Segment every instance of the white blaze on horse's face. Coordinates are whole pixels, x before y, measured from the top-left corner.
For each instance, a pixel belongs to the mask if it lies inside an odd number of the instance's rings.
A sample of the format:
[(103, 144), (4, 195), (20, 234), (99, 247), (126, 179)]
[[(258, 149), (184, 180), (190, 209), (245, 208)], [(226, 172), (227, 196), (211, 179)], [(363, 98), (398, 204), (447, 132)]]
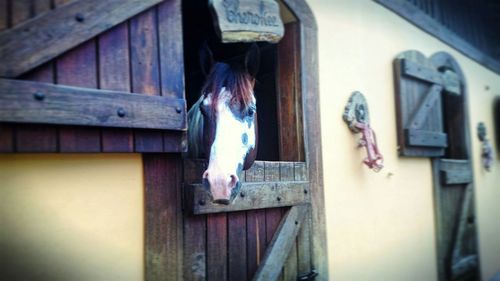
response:
[[(217, 105), (211, 105), (212, 100), (211, 95), (207, 95), (203, 102), (205, 107), (216, 106), (216, 125), (213, 143), (210, 148), (209, 163), (207, 170), (203, 173), (203, 178), (208, 181), (213, 199), (216, 203), (228, 204), (231, 197), (231, 192), (237, 185), (239, 181), (238, 174), (242, 171), (245, 159), (250, 150), (255, 147), (256, 142), (254, 117), (253, 113), (255, 109), (251, 109), (251, 114), (246, 113), (242, 113), (238, 110), (232, 109), (230, 104), (231, 94), (223, 88), (217, 100)], [(255, 98), (253, 98), (253, 104), (255, 104)]]

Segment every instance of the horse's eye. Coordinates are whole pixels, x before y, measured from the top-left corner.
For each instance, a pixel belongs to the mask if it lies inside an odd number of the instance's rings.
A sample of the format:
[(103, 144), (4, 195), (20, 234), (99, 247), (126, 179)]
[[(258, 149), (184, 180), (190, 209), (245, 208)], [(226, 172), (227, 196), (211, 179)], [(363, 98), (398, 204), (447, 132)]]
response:
[(255, 113), (255, 108), (252, 108), (252, 107), (248, 109), (248, 116), (252, 117)]

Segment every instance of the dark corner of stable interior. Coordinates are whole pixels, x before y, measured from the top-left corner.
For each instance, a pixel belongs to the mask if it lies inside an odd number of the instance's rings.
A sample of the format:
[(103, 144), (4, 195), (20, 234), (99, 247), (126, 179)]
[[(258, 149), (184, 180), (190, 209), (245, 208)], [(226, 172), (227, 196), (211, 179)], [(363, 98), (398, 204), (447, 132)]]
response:
[[(212, 17), (206, 0), (182, 1), (183, 35), (184, 45), (185, 85), (186, 102), (188, 110), (197, 101), (201, 94), (201, 90), (205, 78), (200, 68), (199, 54), (202, 44), (206, 42), (213, 53), (215, 61), (242, 60), (251, 43), (222, 43), (215, 31)], [(280, 115), (278, 111), (280, 107), (279, 88), (279, 52), (288, 51), (277, 44), (265, 42), (257, 42), (260, 52), (260, 64), (254, 91), (257, 102), (258, 120), (258, 149), (257, 160), (274, 161), (284, 160), (291, 161), (303, 161), (304, 156), (296, 159), (285, 159), (280, 153), (280, 135), (297, 135), (293, 132), (287, 132), (287, 125), (280, 123)], [(287, 18), (290, 23), (296, 19), (284, 4), (280, 2), (280, 8), (285, 16), (285, 37), (288, 32), (296, 32), (295, 29), (287, 29)], [(302, 120), (302, 116), (294, 116), (288, 119)], [(286, 72), (292, 75), (298, 73), (299, 69)], [(288, 77), (290, 79), (280, 79), (296, 82), (296, 78)], [(299, 86), (291, 85), (293, 89), (300, 90)], [(299, 149), (304, 151), (303, 140)], [(288, 50), (291, 58), (294, 50)], [(294, 111), (289, 114), (300, 114)]]

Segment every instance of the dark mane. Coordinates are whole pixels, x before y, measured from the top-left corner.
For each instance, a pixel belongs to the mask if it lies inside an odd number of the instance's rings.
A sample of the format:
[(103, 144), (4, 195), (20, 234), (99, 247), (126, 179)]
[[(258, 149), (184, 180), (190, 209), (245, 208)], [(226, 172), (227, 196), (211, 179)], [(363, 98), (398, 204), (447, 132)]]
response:
[(219, 97), (219, 93), (224, 86), (227, 91), (231, 92), (232, 97), (230, 102), (233, 104), (240, 105), (240, 110), (246, 110), (252, 101), (254, 78), (242, 67), (234, 66), (224, 63), (217, 62), (213, 66), (202, 89), (203, 96), (209, 93), (212, 93), (212, 104), (216, 104)]

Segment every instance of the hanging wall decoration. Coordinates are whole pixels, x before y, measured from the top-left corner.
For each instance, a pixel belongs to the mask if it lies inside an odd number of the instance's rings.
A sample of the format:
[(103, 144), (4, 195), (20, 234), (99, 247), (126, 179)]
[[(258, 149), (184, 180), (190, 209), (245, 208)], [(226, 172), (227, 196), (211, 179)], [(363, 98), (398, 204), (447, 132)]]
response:
[(490, 171), (493, 160), (493, 150), (491, 145), (487, 137), (487, 130), (485, 125), (483, 122), (479, 122), (477, 126), (477, 135), (480, 141), (482, 142), (481, 155), (482, 164), (486, 171)]
[(366, 147), (367, 156), (363, 161), (363, 163), (376, 172), (380, 171), (383, 167), (383, 157), (380, 153), (377, 145), (375, 132), (373, 130), (370, 125), (368, 105), (364, 96), (361, 92), (353, 92), (345, 108), (343, 116), (344, 121), (346, 122), (350, 130), (354, 133), (361, 133), (361, 136), (359, 140), (359, 147)]
[(276, 43), (284, 36), (284, 26), (280, 16), (279, 4), (274, 0), (262, 0), (258, 1), (252, 0), (210, 0), (209, 3), (213, 18), (216, 31), (223, 43), (240, 42), (247, 42), (266, 41)]

